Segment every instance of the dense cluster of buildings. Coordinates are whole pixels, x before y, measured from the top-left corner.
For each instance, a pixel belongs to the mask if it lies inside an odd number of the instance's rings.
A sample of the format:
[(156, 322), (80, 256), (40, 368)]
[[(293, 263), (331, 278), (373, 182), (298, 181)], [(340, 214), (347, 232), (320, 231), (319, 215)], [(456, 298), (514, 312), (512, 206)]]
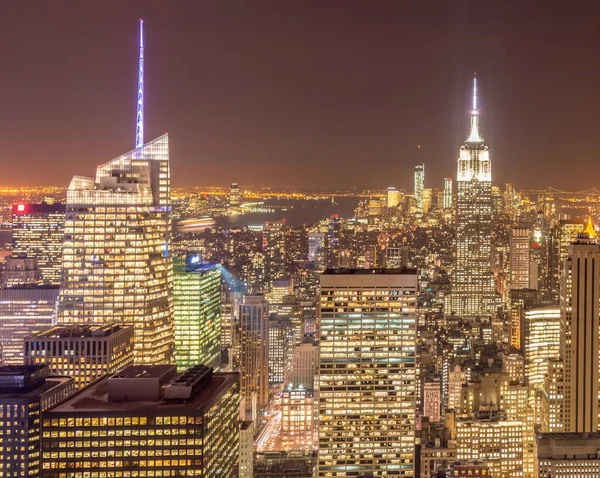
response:
[[(135, 149), (97, 167), (95, 178), (73, 176), (64, 202), (16, 203), (12, 207), (12, 249), (3, 263), (0, 296), (0, 477), (44, 477), (71, 478), (189, 476), (224, 478), (261, 476), (443, 478), (452, 477), (529, 478), (598, 477), (600, 472), (599, 398), (600, 368), (600, 246), (592, 218), (600, 215), (600, 199), (594, 194), (573, 194), (554, 191), (518, 192), (509, 184), (504, 191), (492, 185), (491, 154), (482, 136), (475, 81), (468, 135), (459, 152), (456, 179), (444, 178), (442, 189), (426, 188), (424, 162), (414, 168), (414, 191), (393, 188), (360, 201), (352, 217), (330, 216), (315, 224), (297, 226), (274, 220), (258, 227), (173, 229), (173, 218), (193, 219), (191, 201), (172, 202), (168, 135), (143, 143), (143, 110), (139, 110)], [(224, 207), (232, 215), (242, 211), (244, 195), (237, 182), (232, 184)]]

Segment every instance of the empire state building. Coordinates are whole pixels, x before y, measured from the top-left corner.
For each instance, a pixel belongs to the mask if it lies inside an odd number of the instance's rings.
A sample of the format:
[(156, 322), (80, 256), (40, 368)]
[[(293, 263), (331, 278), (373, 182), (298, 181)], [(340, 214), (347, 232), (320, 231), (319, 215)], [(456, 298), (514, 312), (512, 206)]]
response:
[(472, 317), (491, 316), (495, 310), (495, 291), (491, 266), (491, 226), (492, 212), (491, 163), (488, 149), (480, 132), (479, 113), (477, 106), (477, 83), (474, 77), (473, 90), (473, 106), (470, 116), (470, 130), (465, 143), (461, 146), (458, 160), (457, 183), (456, 251), (452, 285), (450, 312), (462, 317)]

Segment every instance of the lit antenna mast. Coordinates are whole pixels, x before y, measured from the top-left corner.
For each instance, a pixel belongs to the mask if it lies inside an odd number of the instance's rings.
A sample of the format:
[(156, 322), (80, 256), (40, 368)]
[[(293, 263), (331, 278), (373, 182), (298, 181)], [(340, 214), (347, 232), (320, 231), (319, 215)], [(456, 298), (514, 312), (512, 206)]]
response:
[(136, 129), (136, 141), (135, 145), (136, 149), (142, 147), (144, 143), (144, 128), (143, 124), (144, 116), (143, 112), (144, 106), (143, 95), (144, 97), (144, 49), (143, 26), (143, 20), (140, 18), (140, 41), (139, 64), (138, 89), (137, 106)]
[(476, 73), (474, 73), (473, 84), (473, 111), (476, 112), (477, 108), (477, 86)]

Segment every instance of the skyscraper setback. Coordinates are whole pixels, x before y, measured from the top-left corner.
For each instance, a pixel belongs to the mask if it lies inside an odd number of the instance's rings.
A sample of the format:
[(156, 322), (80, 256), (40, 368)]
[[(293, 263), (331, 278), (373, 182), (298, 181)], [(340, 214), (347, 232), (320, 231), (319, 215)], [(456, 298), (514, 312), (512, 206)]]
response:
[(134, 326), (135, 342), (135, 362), (145, 364), (168, 363), (173, 360), (173, 269), (169, 246), (171, 228), (170, 217), (170, 182), (168, 136), (166, 134), (140, 147), (97, 167), (96, 179), (76, 176), (72, 180), (67, 191), (63, 265), (64, 277), (59, 297), (58, 322), (62, 324), (102, 324), (115, 323)]
[(457, 178), (456, 249), (456, 254), (452, 285), (451, 312), (464, 317), (491, 316), (495, 309), (495, 291), (491, 266), (491, 225), (493, 207), (491, 181), (491, 163), (488, 149), (480, 132), (479, 123), (479, 112), (477, 108), (477, 85), (475, 77), (473, 92), (473, 107), (470, 117), (470, 130), (466, 141), (460, 149)]

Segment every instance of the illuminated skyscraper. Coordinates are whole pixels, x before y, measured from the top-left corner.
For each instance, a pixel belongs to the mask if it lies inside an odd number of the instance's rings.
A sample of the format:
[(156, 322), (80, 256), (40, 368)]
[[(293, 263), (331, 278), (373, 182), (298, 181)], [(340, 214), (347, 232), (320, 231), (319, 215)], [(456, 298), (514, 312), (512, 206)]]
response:
[(525, 311), (524, 344), (525, 371), (528, 382), (533, 388), (541, 390), (544, 385), (544, 377), (548, 374), (549, 359), (559, 357), (560, 330), (560, 308), (556, 306), (545, 306), (532, 308)]
[(53, 407), (43, 415), (43, 476), (50, 478), (194, 477), (211, 478), (237, 477), (239, 461), (239, 413), (240, 401), (238, 373), (213, 373), (213, 369), (200, 365), (191, 368), (179, 376), (174, 365), (155, 365), (151, 366), (132, 366), (112, 376), (102, 379), (79, 391), (75, 395)]
[(24, 203), (14, 204), (12, 208), (12, 228), (13, 248), (12, 252), (14, 256), (24, 255), (29, 258), (36, 259), (41, 275), (41, 282), (45, 285), (60, 285), (62, 265), (62, 252), (65, 217), (65, 204), (43, 202), (39, 204)]
[(394, 187), (388, 187), (387, 194), (387, 202), (386, 206), (389, 208), (393, 208), (398, 206), (400, 203), (402, 197), (402, 193)]
[(321, 271), (325, 268), (327, 255), (326, 242), (326, 234), (323, 232), (310, 232), (308, 238), (308, 260), (315, 270)]
[(417, 164), (414, 168), (414, 196), (416, 208), (418, 212), (423, 212), (423, 195), (425, 179), (425, 164)]
[(169, 247), (171, 227), (170, 214), (171, 209), (168, 137), (166, 134), (140, 147), (97, 167), (96, 179), (76, 176), (72, 179), (67, 192), (63, 263), (63, 279), (59, 299), (58, 322), (62, 324), (102, 324), (115, 323), (135, 326), (135, 363), (167, 363), (173, 360), (173, 270)]
[(417, 389), (415, 366), (417, 298), (417, 274), (415, 270), (359, 269), (326, 270), (321, 276), (320, 316), (319, 430), (318, 477), (349, 477), (366, 476), (370, 473), (377, 477), (383, 476), (414, 477), (415, 415)]
[(242, 421), (240, 424), (240, 439), (239, 478), (253, 478), (253, 466), (254, 448), (253, 444), (254, 432), (253, 421)]
[(268, 339), (269, 343), (269, 369), (268, 376), (269, 386), (273, 386), (283, 384), (288, 375), (291, 364), (291, 349), (294, 334), (290, 319), (278, 317), (276, 314), (272, 314), (269, 319), (269, 335)]
[(443, 209), (451, 209), (453, 205), (453, 189), (452, 178), (446, 178), (444, 179), (443, 202)]
[(470, 119), (470, 130), (466, 141), (461, 148), (458, 162), (457, 185), (456, 248), (456, 257), (452, 283), (451, 312), (463, 317), (490, 316), (495, 312), (495, 291), (491, 266), (491, 221), (492, 213), (491, 166), (488, 148), (485, 144), (479, 128), (479, 112), (477, 108), (476, 81), (474, 79), (473, 104)]
[(184, 257), (175, 257), (174, 262), (174, 313), (175, 359), (178, 370), (184, 370), (196, 364), (203, 364), (216, 369), (220, 366), (221, 350), (221, 268), (215, 265), (202, 264), (198, 255), (191, 255)]
[(530, 252), (531, 251), (530, 240), (531, 231), (526, 228), (514, 228), (510, 230), (509, 243), (509, 289), (518, 289), (537, 288), (530, 285)]
[(588, 433), (598, 431), (599, 343), (600, 245), (583, 232), (576, 242), (569, 246), (569, 254), (565, 264), (560, 297), (562, 326), (560, 350), (564, 368), (564, 415), (566, 432), (583, 432)]
[(315, 379), (318, 375), (319, 363), (319, 343), (315, 339), (314, 335), (308, 334), (303, 337), (302, 341), (295, 344), (293, 350), (292, 368), (288, 382), (294, 388), (302, 388), (312, 390), (314, 389)]
[(339, 216), (335, 214), (330, 217), (327, 235), (327, 259), (326, 263), (328, 268), (335, 268), (340, 266), (341, 259), (340, 252), (341, 254), (340, 247), (341, 225)]
[(52, 375), (73, 377), (77, 389), (82, 388), (101, 377), (108, 374), (113, 374), (133, 364), (133, 326), (108, 325), (102, 326), (74, 326), (56, 326), (32, 335), (24, 340), (24, 364), (29, 365), (47, 365)]
[(0, 289), (0, 342), (1, 358), (0, 363), (4, 365), (23, 365), (23, 348), (24, 338), (47, 329), (54, 325), (56, 321), (56, 307), (59, 292), (58, 288), (14, 288), (10, 289)]
[(68, 377), (49, 377), (49, 372), (46, 366), (22, 366), (0, 366), (0, 475), (6, 478), (28, 477), (33, 478), (41, 476), (41, 415), (50, 407), (63, 400), (74, 392), (74, 386), (73, 379)]
[(265, 255), (265, 269), (266, 279), (270, 288), (274, 280), (281, 279), (286, 276), (286, 242), (285, 221), (273, 221), (265, 224), (263, 235), (263, 251)]
[(238, 183), (232, 183), (230, 187), (229, 200), (229, 206), (232, 207), (239, 207), (241, 204), (241, 194), (240, 189)]
[(241, 395), (245, 401), (246, 409), (251, 411), (252, 421), (256, 421), (257, 412), (265, 407), (268, 403), (269, 340), (269, 306), (262, 293), (253, 295), (245, 295), (239, 307), (240, 340)]
[(423, 417), (429, 417), (429, 422), (439, 422), (441, 419), (441, 385), (439, 377), (435, 378), (430, 378), (426, 379), (423, 385)]

